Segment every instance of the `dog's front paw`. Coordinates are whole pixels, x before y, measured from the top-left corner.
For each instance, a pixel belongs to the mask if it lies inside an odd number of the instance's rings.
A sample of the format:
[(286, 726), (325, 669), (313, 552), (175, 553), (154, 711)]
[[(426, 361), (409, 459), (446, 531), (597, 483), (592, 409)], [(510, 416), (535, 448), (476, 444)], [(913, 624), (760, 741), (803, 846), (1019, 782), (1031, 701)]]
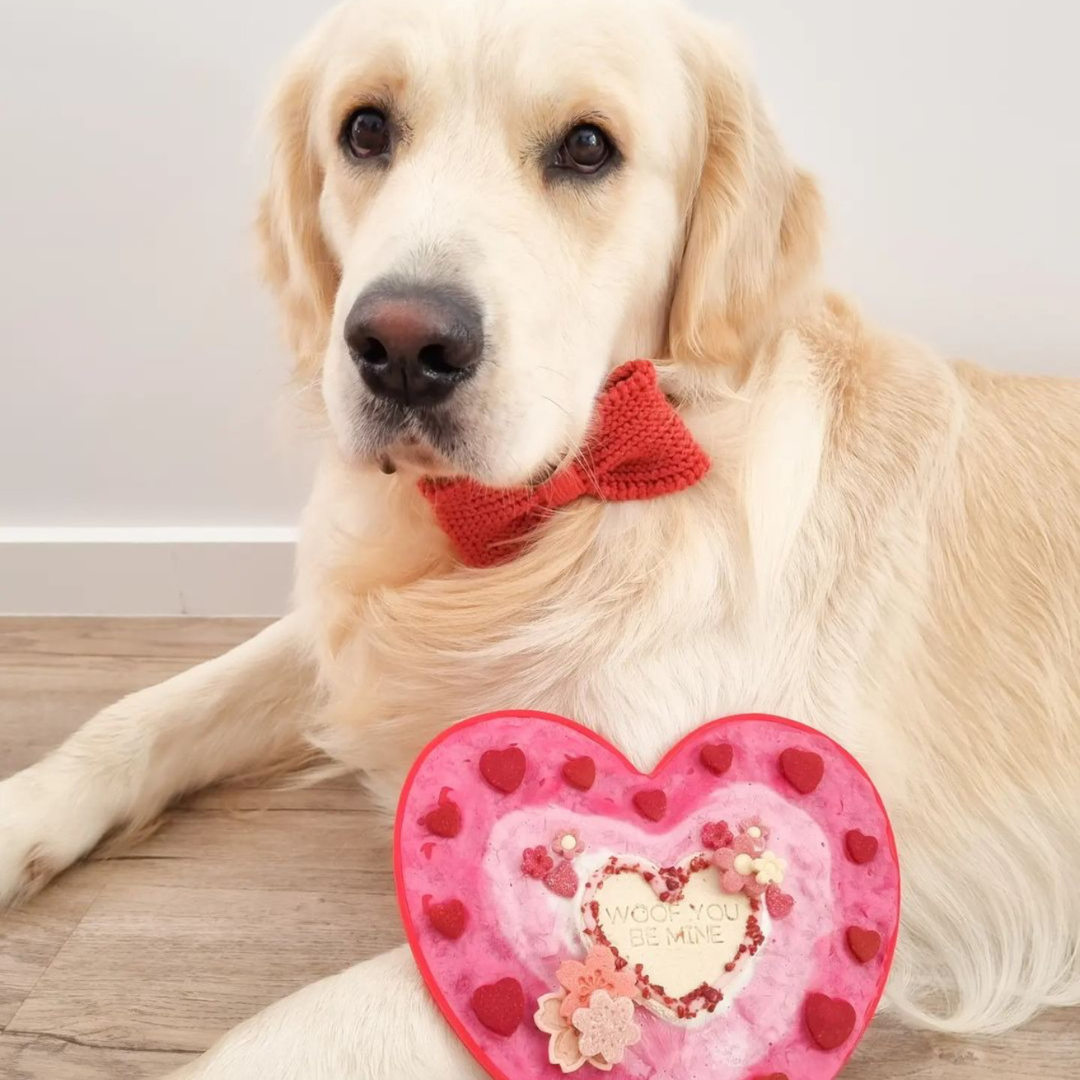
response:
[(0, 909), (22, 903), (39, 891), (73, 860), (65, 854), (65, 843), (52, 822), (40, 791), (25, 773), (0, 782)]

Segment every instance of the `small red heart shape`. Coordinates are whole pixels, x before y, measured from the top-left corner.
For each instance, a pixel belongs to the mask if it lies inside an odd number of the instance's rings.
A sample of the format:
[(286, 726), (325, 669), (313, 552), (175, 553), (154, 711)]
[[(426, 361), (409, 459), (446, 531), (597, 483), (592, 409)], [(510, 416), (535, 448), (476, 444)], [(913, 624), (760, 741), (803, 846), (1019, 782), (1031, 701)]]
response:
[(730, 744), (723, 743), (719, 744), (708, 744), (702, 747), (699, 756), (700, 763), (709, 771), (717, 776), (722, 776), (728, 772), (733, 762), (734, 749)]
[(866, 964), (873, 960), (880, 952), (882, 941), (881, 935), (876, 931), (855, 927), (849, 927), (846, 937), (849, 949), (854, 957), (862, 964)]
[(460, 834), (463, 823), (460, 807), (448, 797), (448, 790), (444, 789), (440, 794), (437, 807), (424, 816), (423, 823), (431, 834), (448, 839), (453, 839)]
[(855, 1010), (851, 1004), (844, 1000), (817, 993), (808, 995), (805, 1007), (805, 1018), (807, 1027), (816, 1044), (823, 1050), (831, 1051), (841, 1046), (852, 1034), (857, 1018)]
[[(899, 914), (899, 868), (887, 815), (867, 775), (843, 749), (817, 731), (770, 716), (737, 717), (704, 726), (674, 747), (648, 776), (641, 773), (611, 744), (572, 722), (541, 714), (513, 712), (482, 717), (451, 727), (422, 753), (404, 786), (395, 837), (395, 868), (403, 920), (418, 966), (436, 1002), (465, 1045), (495, 1080), (548, 1080), (599, 1066), (574, 1055), (577, 1039), (567, 1017), (594, 1004), (569, 987), (609, 986), (614, 996), (634, 994), (633, 1024), (641, 1036), (625, 1049), (623, 1072), (663, 1080), (682, 1080), (690, 1074), (737, 1080), (836, 1080), (873, 1015), (891, 966)], [(823, 763), (813, 798), (808, 800), (777, 763), (791, 749)], [(454, 841), (435, 840), (427, 817), (452, 802), (458, 815)], [(848, 832), (880, 841), (875, 860), (859, 865), (848, 852)], [(702, 751), (709, 746), (732, 746), (732, 768), (718, 776), (704, 764)], [(583, 758), (592, 763), (593, 783), (588, 790), (574, 786), (563, 770)], [(847, 931), (866, 927), (881, 936), (877, 954), (863, 963), (866, 942)]]
[(857, 864), (862, 865), (870, 863), (876, 858), (879, 848), (879, 842), (875, 837), (867, 835), (857, 830), (850, 830), (845, 837), (845, 846), (850, 859)]
[(651, 789), (638, 792), (633, 796), (633, 804), (640, 815), (652, 822), (660, 822), (666, 815), (668, 802), (666, 793), (658, 789)]
[(516, 979), (508, 977), (493, 984), (479, 987), (472, 996), (471, 1005), (478, 1020), (490, 1031), (507, 1039), (514, 1034), (520, 1026), (524, 1017), (525, 1003), (524, 993), (521, 983)]
[(784, 776), (793, 787), (802, 794), (810, 794), (818, 788), (824, 776), (824, 761), (820, 754), (796, 748), (787, 748), (780, 754), (780, 768)]
[(766, 907), (769, 913), (773, 918), (782, 919), (791, 913), (795, 902), (793, 897), (785, 893), (775, 884), (770, 884), (767, 888), (765, 893)]
[(511, 794), (519, 788), (524, 778), (527, 763), (525, 755), (519, 747), (510, 747), (502, 750), (492, 749), (482, 754), (480, 761), (480, 771), (487, 784), (505, 794)]
[(467, 924), (467, 910), (461, 901), (456, 899), (447, 902), (428, 905), (427, 912), (428, 919), (434, 930), (449, 940), (457, 940), (463, 935)]
[(562, 776), (569, 785), (581, 791), (588, 791), (592, 789), (596, 779), (596, 767), (594, 759), (588, 756), (582, 756), (567, 761), (562, 768)]
[(544, 883), (551, 892), (558, 896), (569, 899), (575, 897), (579, 884), (579, 879), (571, 863), (565, 860), (560, 860), (553, 869), (544, 876)]

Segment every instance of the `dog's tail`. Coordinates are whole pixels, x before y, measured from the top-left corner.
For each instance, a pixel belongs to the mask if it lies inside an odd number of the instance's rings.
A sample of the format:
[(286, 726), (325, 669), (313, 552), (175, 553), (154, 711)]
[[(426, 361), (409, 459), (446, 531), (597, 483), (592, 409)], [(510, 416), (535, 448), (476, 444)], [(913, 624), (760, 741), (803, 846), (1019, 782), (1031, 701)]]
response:
[(919, 843), (903, 866), (908, 885), (896, 964), (886, 998), (887, 1007), (908, 1024), (948, 1034), (1000, 1033), (1023, 1024), (1044, 1008), (1080, 1006), (1080, 832), (1076, 807), (1058, 807), (1059, 813), (1034, 814), (1000, 792), (986, 801), (985, 814), (972, 832), (958, 836), (950, 822), (971, 821), (970, 811), (916, 826), (936, 832), (937, 843)]

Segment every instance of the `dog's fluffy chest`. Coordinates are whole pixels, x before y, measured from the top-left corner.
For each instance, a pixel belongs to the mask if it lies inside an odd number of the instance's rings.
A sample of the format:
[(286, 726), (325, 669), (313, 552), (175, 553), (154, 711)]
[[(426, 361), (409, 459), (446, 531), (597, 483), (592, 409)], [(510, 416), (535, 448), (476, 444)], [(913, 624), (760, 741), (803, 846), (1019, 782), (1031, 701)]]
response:
[[(844, 738), (833, 719), (851, 714), (842, 699), (853, 696), (849, 681), (832, 673), (825, 696), (814, 673), (820, 644), (812, 619), (771, 617), (737, 593), (735, 557), (720, 537), (731, 534), (718, 515), (700, 530), (684, 530), (676, 517), (652, 513), (647, 551), (633, 548), (635, 517), (644, 510), (628, 508), (603, 530), (616, 533), (607, 549), (566, 573), (548, 572), (546, 562), (530, 577), (515, 571), (433, 582), (369, 596), (357, 633), (326, 671), (331, 692), (329, 744), (334, 755), (385, 778), (388, 798), (424, 743), (448, 725), (471, 715), (507, 708), (535, 709), (572, 717), (614, 741), (640, 768), (650, 768), (679, 737), (707, 720), (742, 712), (770, 712), (810, 722)], [(616, 562), (611, 552), (623, 552), (627, 559)]]

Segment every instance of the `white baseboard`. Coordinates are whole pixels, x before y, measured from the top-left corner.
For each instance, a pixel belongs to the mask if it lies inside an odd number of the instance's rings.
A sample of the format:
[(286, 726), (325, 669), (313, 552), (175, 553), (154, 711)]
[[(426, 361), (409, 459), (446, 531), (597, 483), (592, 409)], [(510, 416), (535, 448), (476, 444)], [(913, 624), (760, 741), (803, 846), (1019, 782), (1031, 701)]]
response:
[(0, 528), (0, 614), (135, 616), (164, 615), (231, 616), (273, 616), (285, 612), (291, 587), (296, 534), (295, 529), (268, 527), (210, 528)]

